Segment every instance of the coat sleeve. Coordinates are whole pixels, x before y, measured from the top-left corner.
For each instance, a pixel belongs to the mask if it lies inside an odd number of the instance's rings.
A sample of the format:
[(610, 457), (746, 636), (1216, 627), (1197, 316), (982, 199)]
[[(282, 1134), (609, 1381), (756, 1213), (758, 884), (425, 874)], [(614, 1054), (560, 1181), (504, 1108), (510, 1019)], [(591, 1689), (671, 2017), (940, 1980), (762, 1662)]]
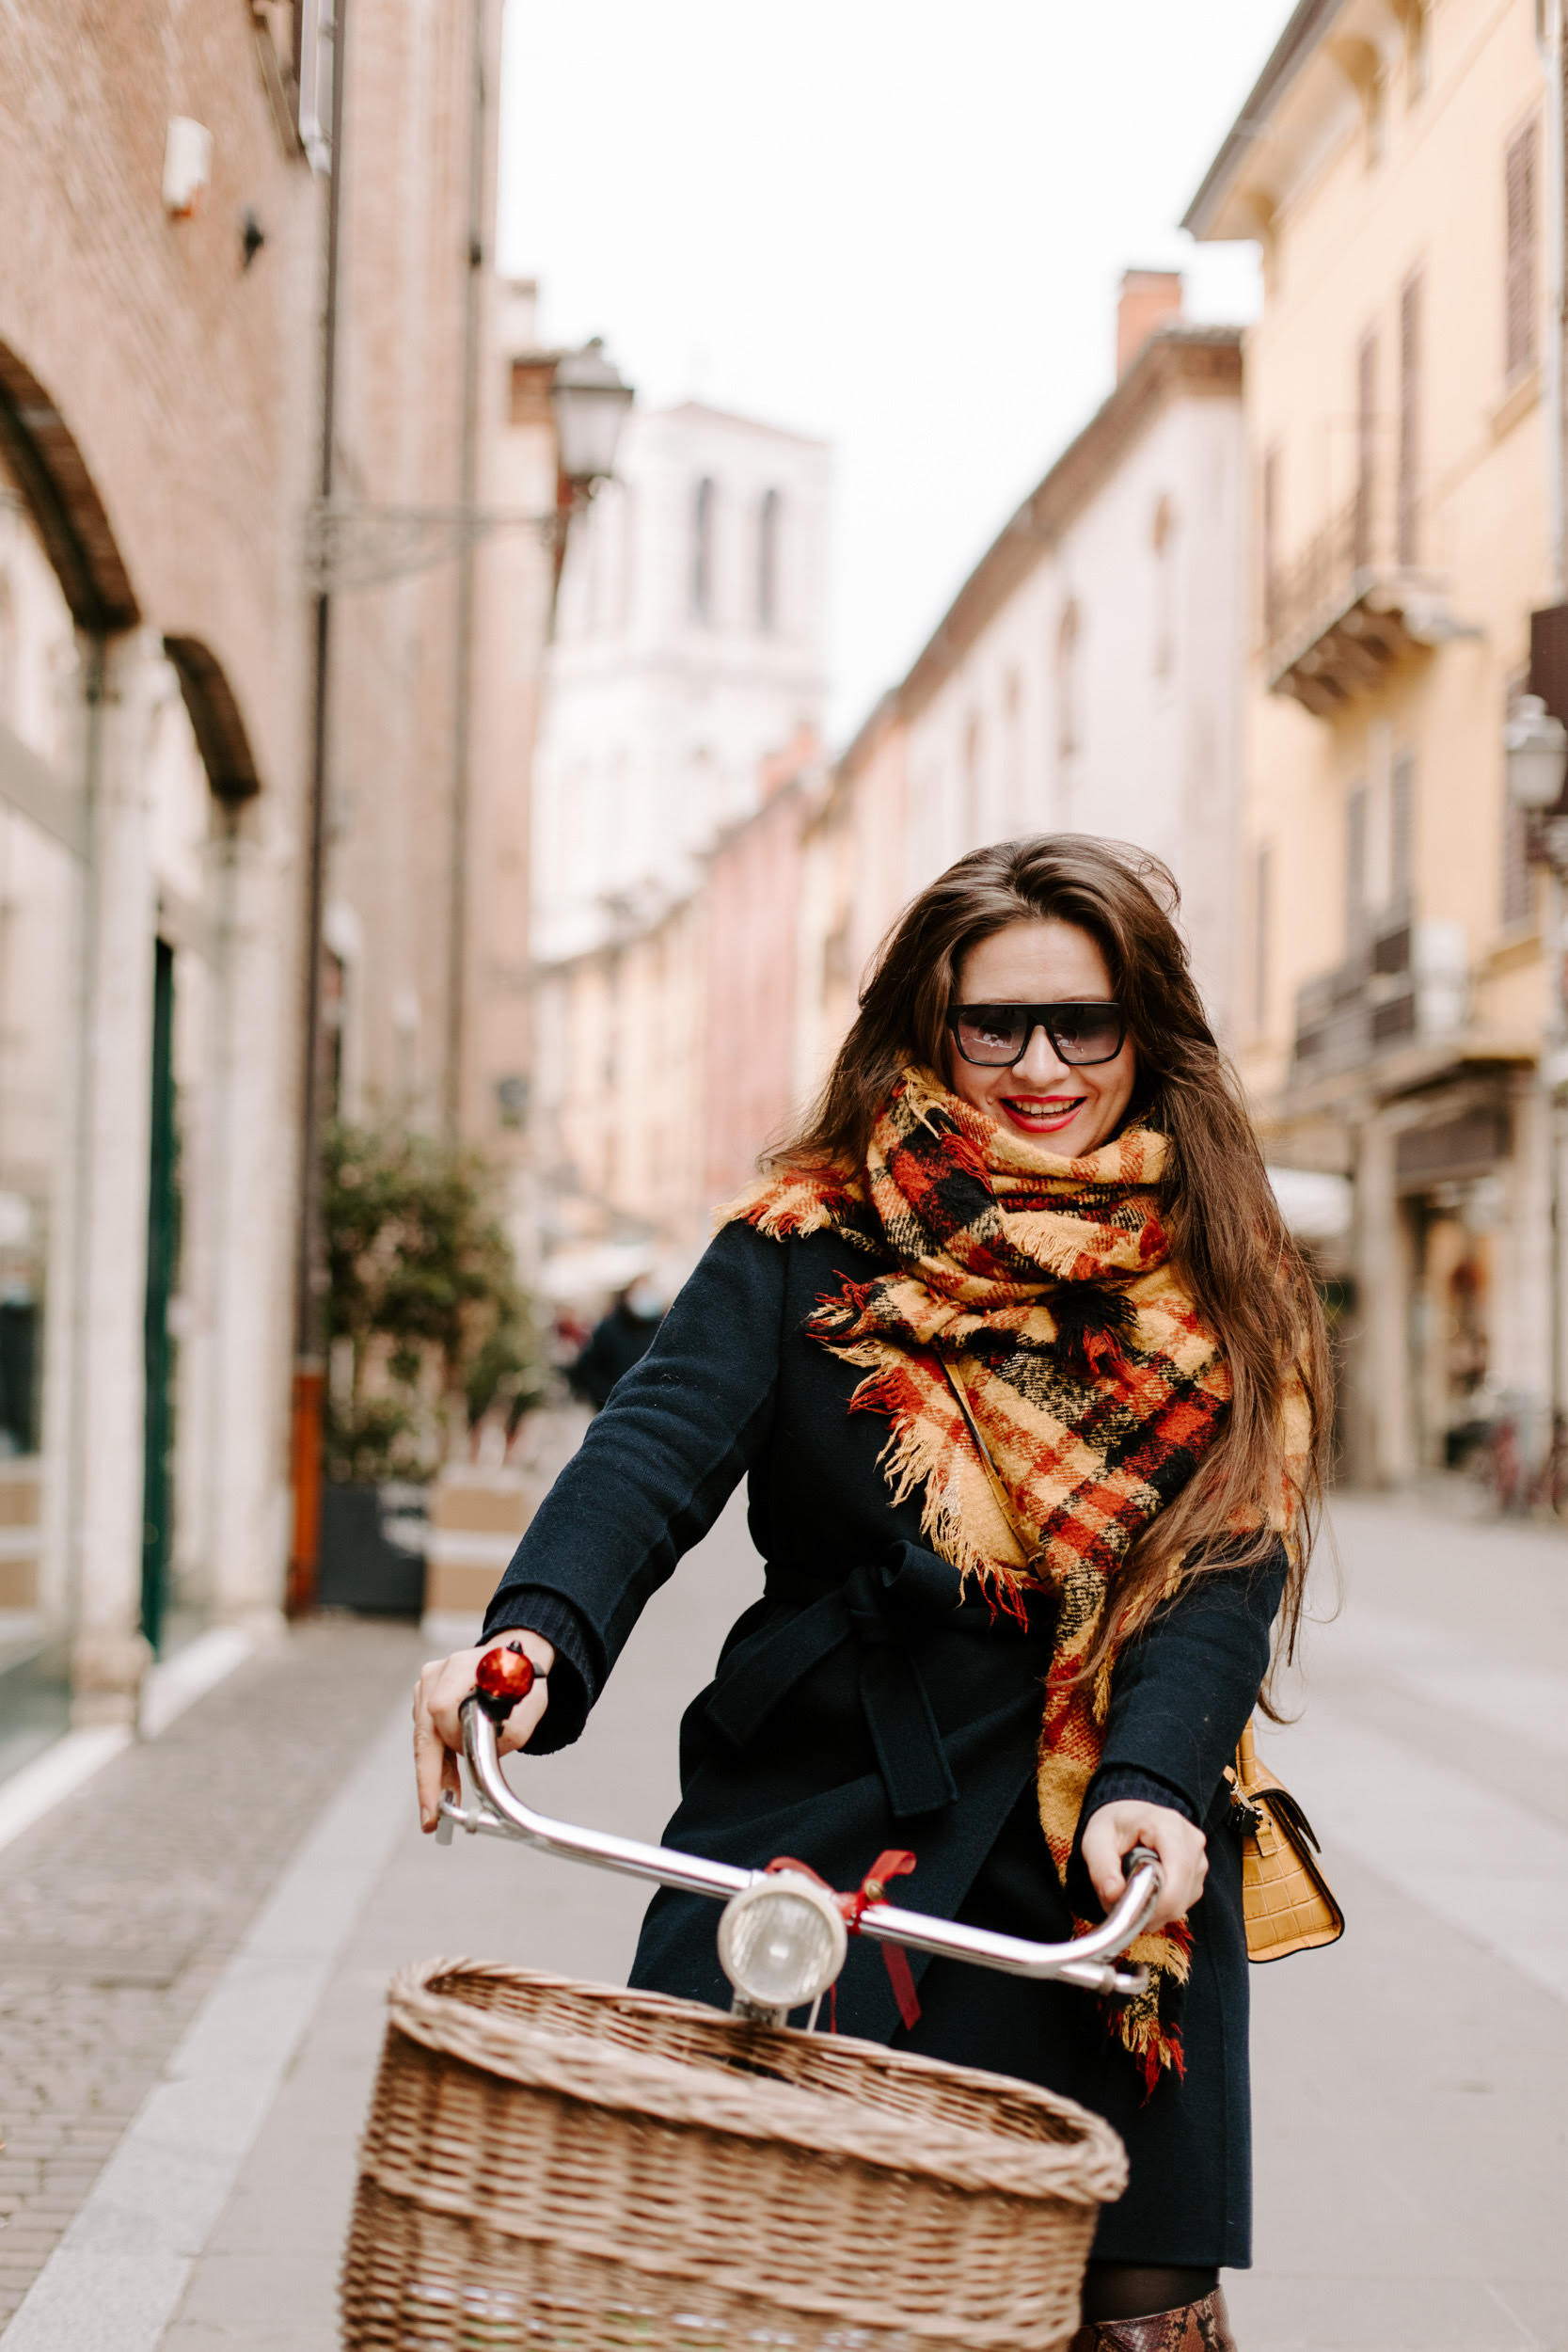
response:
[[(1195, 1581), (1118, 1659), (1114, 1668), (1103, 1753), (1085, 1800), (1083, 1820), (1100, 1804), (1129, 1795), (1155, 1795), (1200, 1824), (1206, 1818), (1267, 1672), (1273, 1625), (1284, 1590), (1287, 1559), (1282, 1545), (1269, 1558), (1248, 1568), (1217, 1568)], [(1174, 1793), (1161, 1798), (1143, 1784), (1150, 1780)]]
[(721, 1229), (675, 1300), (647, 1354), (621, 1380), (539, 1508), (486, 1613), (484, 1636), (517, 1626), (546, 1633), (572, 1656), (574, 1677), (587, 1686), (575, 1713), (585, 1712), (650, 1597), (668, 1579), (682, 1555), (705, 1535), (768, 1439), (779, 1374), (788, 1248), (735, 1223)]

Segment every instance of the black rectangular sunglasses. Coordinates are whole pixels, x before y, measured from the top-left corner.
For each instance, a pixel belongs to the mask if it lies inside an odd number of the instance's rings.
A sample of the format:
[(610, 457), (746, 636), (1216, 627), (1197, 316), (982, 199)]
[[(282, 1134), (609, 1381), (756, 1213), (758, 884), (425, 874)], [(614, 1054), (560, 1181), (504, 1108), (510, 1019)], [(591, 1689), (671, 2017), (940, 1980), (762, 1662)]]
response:
[(946, 1019), (958, 1055), (970, 1064), (986, 1067), (1010, 1067), (1022, 1057), (1037, 1027), (1044, 1026), (1058, 1057), (1065, 1065), (1082, 1067), (1111, 1061), (1121, 1051), (1126, 1032), (1125, 1015), (1115, 1001), (1066, 1001), (1032, 1004), (998, 1003), (950, 1007)]

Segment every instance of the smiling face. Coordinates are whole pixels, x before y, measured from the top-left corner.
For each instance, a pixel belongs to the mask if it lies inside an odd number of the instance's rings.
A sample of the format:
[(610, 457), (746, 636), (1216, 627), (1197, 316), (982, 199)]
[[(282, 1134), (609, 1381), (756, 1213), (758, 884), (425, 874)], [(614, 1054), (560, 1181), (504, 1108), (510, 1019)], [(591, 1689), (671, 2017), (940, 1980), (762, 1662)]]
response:
[[(1063, 1064), (1043, 1027), (1037, 1027), (1021, 1058), (1010, 1067), (987, 1069), (965, 1061), (948, 1041), (948, 1079), (953, 1090), (1009, 1132), (1030, 1137), (1062, 1157), (1082, 1157), (1111, 1137), (1128, 1109), (1136, 1078), (1136, 1052), (1129, 1038), (1112, 1061), (1085, 1067)], [(964, 1005), (1109, 1000), (1116, 994), (1101, 949), (1089, 932), (1063, 920), (1022, 919), (983, 939), (963, 957), (954, 1001)]]

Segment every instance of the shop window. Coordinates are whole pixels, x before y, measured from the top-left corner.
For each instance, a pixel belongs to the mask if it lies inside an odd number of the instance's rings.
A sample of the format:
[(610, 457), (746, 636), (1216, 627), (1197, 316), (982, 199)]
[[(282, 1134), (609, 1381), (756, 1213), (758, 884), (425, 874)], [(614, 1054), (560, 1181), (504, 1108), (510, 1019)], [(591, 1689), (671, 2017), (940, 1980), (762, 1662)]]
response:
[(963, 749), (962, 804), (963, 846), (966, 850), (979, 843), (982, 824), (984, 786), (984, 731), (979, 713), (972, 713), (966, 724)]
[(322, 1022), (325, 1043), (327, 1119), (334, 1121), (342, 1116), (344, 1044), (347, 989), (347, 968), (344, 958), (328, 948), (323, 954), (322, 985)]
[(1528, 922), (1532, 912), (1531, 876), (1528, 855), (1528, 819), (1526, 812), (1511, 798), (1505, 798), (1502, 872), (1501, 918), (1505, 927), (1516, 928)]
[(1364, 942), (1367, 929), (1367, 870), (1368, 791), (1364, 783), (1353, 786), (1346, 795), (1344, 831), (1344, 912), (1346, 958), (1354, 956)]
[(1281, 455), (1276, 448), (1266, 453), (1262, 461), (1259, 503), (1260, 531), (1259, 564), (1264, 642), (1272, 643), (1278, 631), (1280, 606), (1279, 506)]
[(1399, 332), (1400, 389), (1396, 515), (1396, 561), (1402, 565), (1412, 565), (1418, 561), (1422, 289), (1418, 274), (1408, 278), (1401, 294)]
[(1376, 385), (1377, 349), (1375, 334), (1365, 335), (1358, 348), (1356, 369), (1356, 481), (1354, 516), (1354, 565), (1358, 570), (1369, 566), (1374, 558), (1373, 532), (1376, 469)]
[(767, 635), (774, 632), (778, 626), (779, 605), (779, 564), (782, 514), (782, 500), (779, 491), (769, 488), (762, 499), (758, 514), (757, 537), (756, 618), (759, 630)]
[(689, 592), (691, 618), (705, 624), (712, 623), (714, 600), (714, 548), (716, 522), (717, 486), (710, 477), (698, 482), (692, 496)]
[(1151, 542), (1156, 568), (1153, 656), (1152, 669), (1157, 679), (1168, 678), (1175, 667), (1175, 552), (1176, 515), (1170, 497), (1162, 494), (1156, 503), (1151, 527)]
[(1395, 759), (1389, 780), (1389, 893), (1391, 906), (1402, 912), (1410, 906), (1414, 890), (1414, 836), (1416, 771), (1414, 755), (1405, 753)]
[(1019, 670), (1015, 667), (1007, 671), (1004, 693), (1007, 805), (1004, 820), (1010, 823), (1024, 811), (1026, 796), (1023, 747), (1022, 684)]
[(1255, 1035), (1262, 1037), (1267, 1032), (1269, 1006), (1270, 930), (1272, 919), (1272, 848), (1265, 843), (1256, 850), (1254, 867), (1252, 943), (1252, 1021)]
[(1532, 120), (1509, 145), (1505, 159), (1505, 379), (1511, 385), (1535, 366), (1537, 356), (1537, 126)]
[(1079, 747), (1077, 695), (1077, 671), (1081, 628), (1080, 612), (1076, 598), (1069, 598), (1062, 611), (1057, 632), (1055, 665), (1057, 754), (1063, 760), (1071, 756)]

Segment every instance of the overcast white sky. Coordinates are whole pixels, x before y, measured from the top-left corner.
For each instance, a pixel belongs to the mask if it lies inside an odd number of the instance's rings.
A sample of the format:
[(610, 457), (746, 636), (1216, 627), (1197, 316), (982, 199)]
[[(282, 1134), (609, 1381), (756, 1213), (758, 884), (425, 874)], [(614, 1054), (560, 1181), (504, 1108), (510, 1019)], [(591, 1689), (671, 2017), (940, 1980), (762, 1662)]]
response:
[(836, 744), (907, 666), (992, 532), (1110, 389), (1117, 280), (1127, 264), (1184, 267), (1192, 317), (1245, 319), (1257, 299), (1253, 247), (1194, 247), (1175, 226), (1291, 8), (1284, 0), (509, 0), (502, 109), (499, 259), (505, 271), (540, 278), (546, 338), (570, 343), (600, 331), (642, 398), (657, 404), (692, 394), (830, 439), (835, 452), (837, 514), (830, 632)]

